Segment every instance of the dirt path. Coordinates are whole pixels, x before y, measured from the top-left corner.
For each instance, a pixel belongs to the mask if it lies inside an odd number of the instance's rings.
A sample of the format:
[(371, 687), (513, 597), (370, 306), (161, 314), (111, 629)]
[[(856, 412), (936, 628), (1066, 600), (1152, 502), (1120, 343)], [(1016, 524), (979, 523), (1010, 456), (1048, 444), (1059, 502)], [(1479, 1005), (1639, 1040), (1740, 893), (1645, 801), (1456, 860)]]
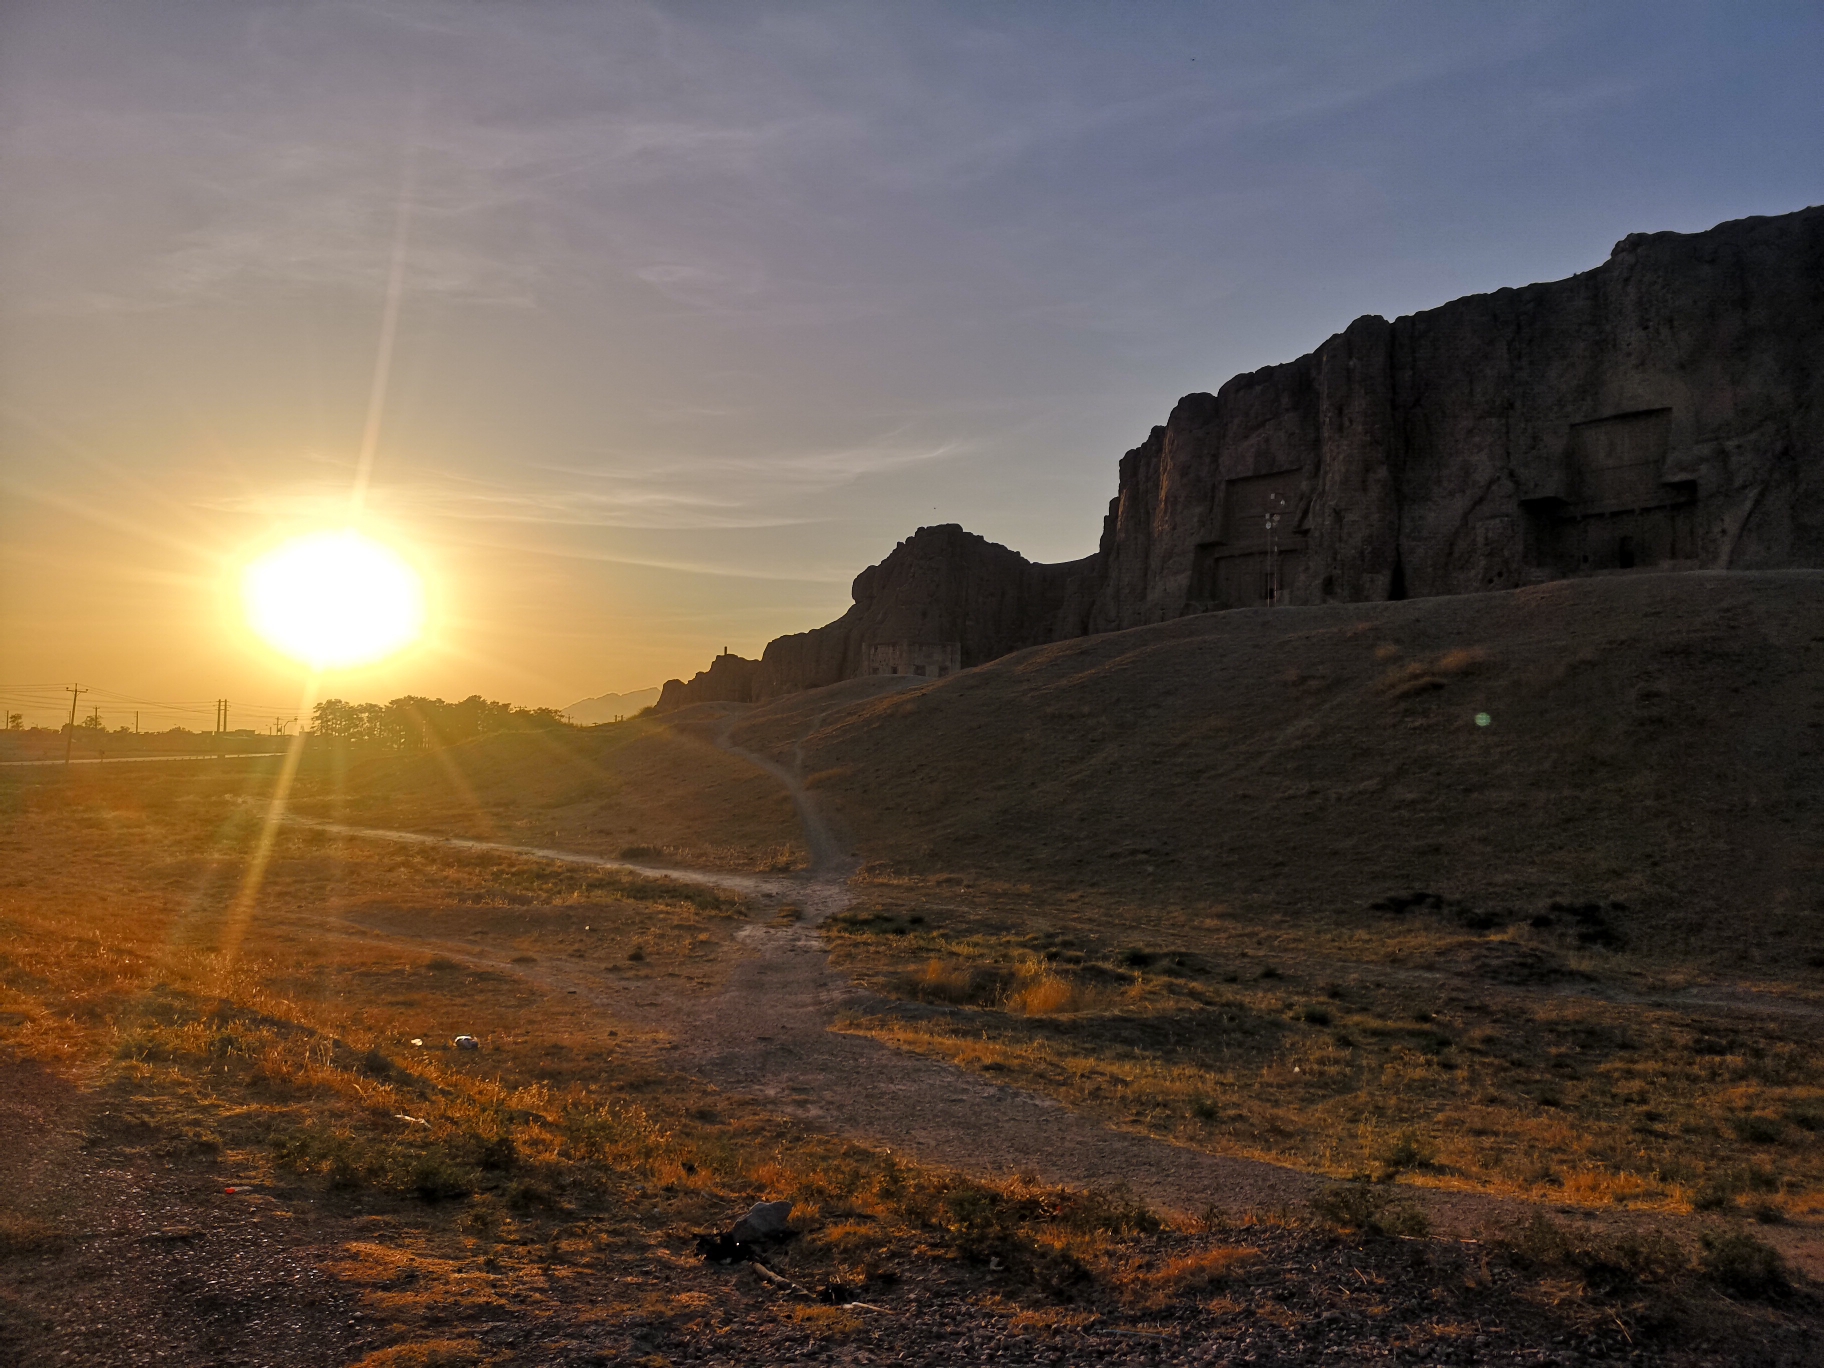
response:
[[(892, 1010), (896, 1005), (833, 973), (816, 928), (851, 902), (846, 869), (814, 868), (808, 877), (752, 876), (662, 868), (584, 854), (309, 820), (308, 826), (337, 835), (512, 854), (726, 888), (802, 909), (795, 922), (746, 925), (736, 937), (747, 951), (721, 992), (700, 997), (655, 990), (651, 981), (607, 981), (587, 969), (558, 964), (518, 965), (466, 943), (413, 941), (563, 992), (576, 992), (616, 1015), (664, 1030), (677, 1045), (671, 1058), (721, 1088), (766, 1099), (817, 1128), (850, 1135), (917, 1158), (989, 1176), (1034, 1175), (1047, 1181), (1088, 1186), (1126, 1186), (1153, 1204), (1194, 1213), (1213, 1205), (1238, 1210), (1293, 1203), (1309, 1195), (1319, 1183), (1300, 1171), (1252, 1160), (1208, 1155), (1141, 1135), (1112, 1130), (1041, 1095), (987, 1082), (941, 1062), (910, 1057), (872, 1040), (829, 1030), (842, 1012)], [(806, 828), (811, 849), (839, 853), (825, 829)], [(808, 806), (794, 774), (769, 762), (768, 767)]]
[[(759, 1098), (821, 1130), (854, 1137), (918, 1159), (989, 1177), (1028, 1175), (1049, 1183), (1108, 1188), (1124, 1186), (1156, 1208), (1196, 1214), (1212, 1208), (1235, 1213), (1300, 1205), (1327, 1181), (1288, 1166), (1194, 1150), (1074, 1113), (1054, 1100), (830, 1029), (843, 1013), (904, 1010), (832, 971), (817, 928), (849, 905), (853, 859), (818, 813), (797, 768), (729, 745), (726, 727), (717, 742), (772, 774), (790, 791), (803, 822), (813, 868), (800, 876), (748, 875), (664, 868), (580, 853), (294, 819), (339, 835), (503, 853), (715, 886), (802, 910), (797, 919), (749, 924), (736, 937), (747, 952), (719, 993), (696, 996), (642, 981), (609, 981), (587, 968), (563, 964), (515, 965), (466, 943), (438, 949), (594, 1002), (609, 1014), (665, 1032), (674, 1044), (666, 1057), (720, 1088)], [(1522, 1202), (1474, 1193), (1403, 1187), (1400, 1191), (1422, 1205), (1439, 1233), (1470, 1237), (1528, 1219), (1538, 1208)], [(1555, 1212), (1606, 1227), (1677, 1223), (1662, 1216), (1557, 1208)], [(1824, 1261), (1809, 1242), (1776, 1237), (1791, 1260), (1813, 1276), (1824, 1274)]]

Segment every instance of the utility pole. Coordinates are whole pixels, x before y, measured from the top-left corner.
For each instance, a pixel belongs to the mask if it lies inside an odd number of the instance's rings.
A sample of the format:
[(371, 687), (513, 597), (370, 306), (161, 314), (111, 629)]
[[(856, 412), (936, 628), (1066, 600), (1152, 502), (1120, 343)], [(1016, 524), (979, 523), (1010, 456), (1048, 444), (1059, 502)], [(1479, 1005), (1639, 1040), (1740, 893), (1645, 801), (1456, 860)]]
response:
[(134, 710), (134, 731), (136, 735), (140, 733), (140, 715), (139, 710)]
[(79, 685), (75, 684), (66, 687), (72, 695), (72, 702), (68, 727), (66, 734), (66, 768), (70, 762), (74, 736), (76, 712), (79, 695), (89, 690)]

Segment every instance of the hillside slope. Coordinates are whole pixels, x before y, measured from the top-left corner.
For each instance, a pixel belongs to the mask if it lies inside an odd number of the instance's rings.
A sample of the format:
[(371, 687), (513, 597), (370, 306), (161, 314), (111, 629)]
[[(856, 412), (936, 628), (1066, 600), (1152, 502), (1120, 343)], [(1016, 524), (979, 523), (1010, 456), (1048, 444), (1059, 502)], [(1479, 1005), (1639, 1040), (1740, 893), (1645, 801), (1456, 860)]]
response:
[(1456, 917), (1498, 925), (1544, 916), (1583, 926), (1585, 939), (1801, 964), (1824, 955), (1824, 572), (1637, 574), (1561, 581), (1509, 593), (1214, 614), (1039, 647), (913, 689), (865, 680), (756, 707), (733, 733), (737, 743), (787, 757), (802, 739), (804, 773), (862, 856), (884, 870), (965, 872), (1062, 891), (1077, 886), (1143, 903), (1354, 915), (1415, 892), (1435, 894)]
[(302, 814), (350, 822), (609, 855), (635, 851), (641, 860), (667, 859), (694, 866), (745, 869), (787, 867), (804, 859), (803, 841), (790, 797), (770, 775), (716, 747), (705, 733), (644, 717), (584, 730), (497, 733), (443, 749), (412, 754), (312, 759), (301, 775), (294, 806)]

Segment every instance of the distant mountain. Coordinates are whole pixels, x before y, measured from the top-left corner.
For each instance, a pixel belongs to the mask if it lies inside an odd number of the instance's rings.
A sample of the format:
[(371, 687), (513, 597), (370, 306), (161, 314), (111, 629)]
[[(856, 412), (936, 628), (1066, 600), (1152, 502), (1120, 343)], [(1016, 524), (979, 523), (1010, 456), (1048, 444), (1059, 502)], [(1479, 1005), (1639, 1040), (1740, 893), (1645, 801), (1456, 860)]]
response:
[(630, 717), (657, 702), (661, 689), (653, 687), (622, 694), (610, 693), (576, 702), (564, 710), (575, 724), (584, 725), (611, 722), (617, 717)]

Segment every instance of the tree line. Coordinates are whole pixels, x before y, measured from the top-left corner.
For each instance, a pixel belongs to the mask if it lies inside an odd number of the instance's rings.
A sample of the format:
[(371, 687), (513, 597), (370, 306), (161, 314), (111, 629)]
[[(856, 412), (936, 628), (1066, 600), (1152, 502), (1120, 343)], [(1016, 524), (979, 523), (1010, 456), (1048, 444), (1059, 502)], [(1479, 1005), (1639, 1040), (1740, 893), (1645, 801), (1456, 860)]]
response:
[(523, 708), (473, 695), (456, 703), (417, 696), (405, 696), (383, 704), (353, 704), (341, 699), (326, 699), (312, 709), (312, 732), (316, 737), (332, 741), (400, 750), (438, 748), (496, 732), (553, 730), (570, 726), (560, 711), (548, 708)]

